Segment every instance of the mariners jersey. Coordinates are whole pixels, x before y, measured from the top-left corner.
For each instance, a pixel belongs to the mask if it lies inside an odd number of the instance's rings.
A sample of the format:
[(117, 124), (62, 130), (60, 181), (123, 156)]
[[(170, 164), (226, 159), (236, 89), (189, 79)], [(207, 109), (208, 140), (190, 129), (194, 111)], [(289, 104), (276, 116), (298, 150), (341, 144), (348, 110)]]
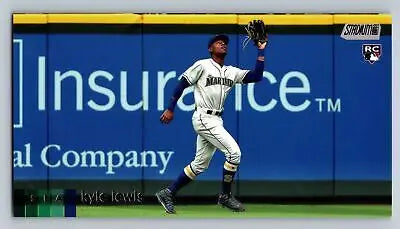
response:
[(218, 110), (223, 110), (223, 105), (228, 94), (236, 83), (243, 83), (243, 79), (250, 70), (244, 70), (231, 66), (222, 66), (222, 67), (211, 58), (207, 59), (203, 59), (196, 62), (183, 73), (182, 75), (190, 84), (194, 86), (194, 98), (196, 107)]

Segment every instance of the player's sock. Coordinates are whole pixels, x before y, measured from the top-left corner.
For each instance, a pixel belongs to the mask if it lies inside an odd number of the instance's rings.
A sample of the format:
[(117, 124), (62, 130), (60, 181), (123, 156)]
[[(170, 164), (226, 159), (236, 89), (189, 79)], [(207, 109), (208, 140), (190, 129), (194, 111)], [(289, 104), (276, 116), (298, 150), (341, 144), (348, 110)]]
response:
[(233, 181), (234, 176), (237, 170), (238, 165), (226, 161), (224, 164), (223, 173), (222, 189), (222, 193), (226, 194), (230, 194), (231, 192), (231, 185)]
[(174, 196), (182, 187), (183, 187), (192, 181), (196, 176), (192, 169), (191, 169), (190, 165), (189, 165), (185, 167), (184, 170), (178, 177), (168, 188)]

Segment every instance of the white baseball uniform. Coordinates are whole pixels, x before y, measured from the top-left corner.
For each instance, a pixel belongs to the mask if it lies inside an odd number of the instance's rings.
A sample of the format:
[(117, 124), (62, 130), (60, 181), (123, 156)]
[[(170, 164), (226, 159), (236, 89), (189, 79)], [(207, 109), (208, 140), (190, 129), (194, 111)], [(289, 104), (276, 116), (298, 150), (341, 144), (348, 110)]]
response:
[(235, 171), (240, 162), (241, 153), (238, 145), (233, 137), (227, 132), (223, 126), (223, 121), (220, 115), (222, 113), (225, 100), (228, 94), (236, 83), (242, 83), (243, 79), (250, 70), (244, 70), (231, 66), (221, 66), (211, 58), (197, 61), (181, 75), (194, 87), (194, 94), (196, 110), (193, 114), (192, 119), (193, 126), (198, 135), (197, 140), (196, 154), (194, 159), (184, 170), (186, 175), (193, 179), (199, 174), (208, 168), (210, 162), (217, 148), (225, 153), (226, 161), (223, 167), (230, 171)]

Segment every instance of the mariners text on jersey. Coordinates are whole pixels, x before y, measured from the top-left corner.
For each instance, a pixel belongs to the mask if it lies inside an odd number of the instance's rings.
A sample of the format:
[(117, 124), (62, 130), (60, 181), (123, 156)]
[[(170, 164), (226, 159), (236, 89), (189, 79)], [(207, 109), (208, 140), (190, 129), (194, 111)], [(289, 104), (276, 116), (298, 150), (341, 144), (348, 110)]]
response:
[(206, 88), (207, 86), (216, 85), (223, 85), (231, 87), (234, 85), (234, 81), (230, 79), (225, 78), (215, 77), (209, 76), (206, 81)]
[(223, 110), (223, 105), (228, 94), (236, 83), (241, 84), (243, 83), (243, 79), (249, 71), (241, 69), (228, 65), (224, 65), (222, 66), (215, 62), (212, 58), (203, 59), (196, 62), (181, 75), (186, 78), (189, 84), (194, 85), (194, 94), (195, 106), (198, 107), (217, 110)]

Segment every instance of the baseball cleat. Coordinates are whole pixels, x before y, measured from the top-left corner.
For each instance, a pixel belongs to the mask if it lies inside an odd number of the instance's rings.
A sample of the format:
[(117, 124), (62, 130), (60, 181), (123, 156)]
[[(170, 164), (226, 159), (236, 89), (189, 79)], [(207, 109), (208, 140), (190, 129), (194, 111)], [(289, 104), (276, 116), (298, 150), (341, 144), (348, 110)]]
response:
[(163, 207), (167, 213), (171, 214), (175, 214), (176, 212), (174, 208), (173, 197), (173, 195), (169, 189), (165, 188), (156, 193), (155, 195), (157, 198), (159, 202)]
[(240, 203), (237, 199), (236, 200), (232, 194), (225, 194), (221, 193), (218, 198), (218, 204), (222, 206), (222, 207), (226, 207), (236, 212), (241, 212), (245, 211), (245, 209), (242, 203)]

